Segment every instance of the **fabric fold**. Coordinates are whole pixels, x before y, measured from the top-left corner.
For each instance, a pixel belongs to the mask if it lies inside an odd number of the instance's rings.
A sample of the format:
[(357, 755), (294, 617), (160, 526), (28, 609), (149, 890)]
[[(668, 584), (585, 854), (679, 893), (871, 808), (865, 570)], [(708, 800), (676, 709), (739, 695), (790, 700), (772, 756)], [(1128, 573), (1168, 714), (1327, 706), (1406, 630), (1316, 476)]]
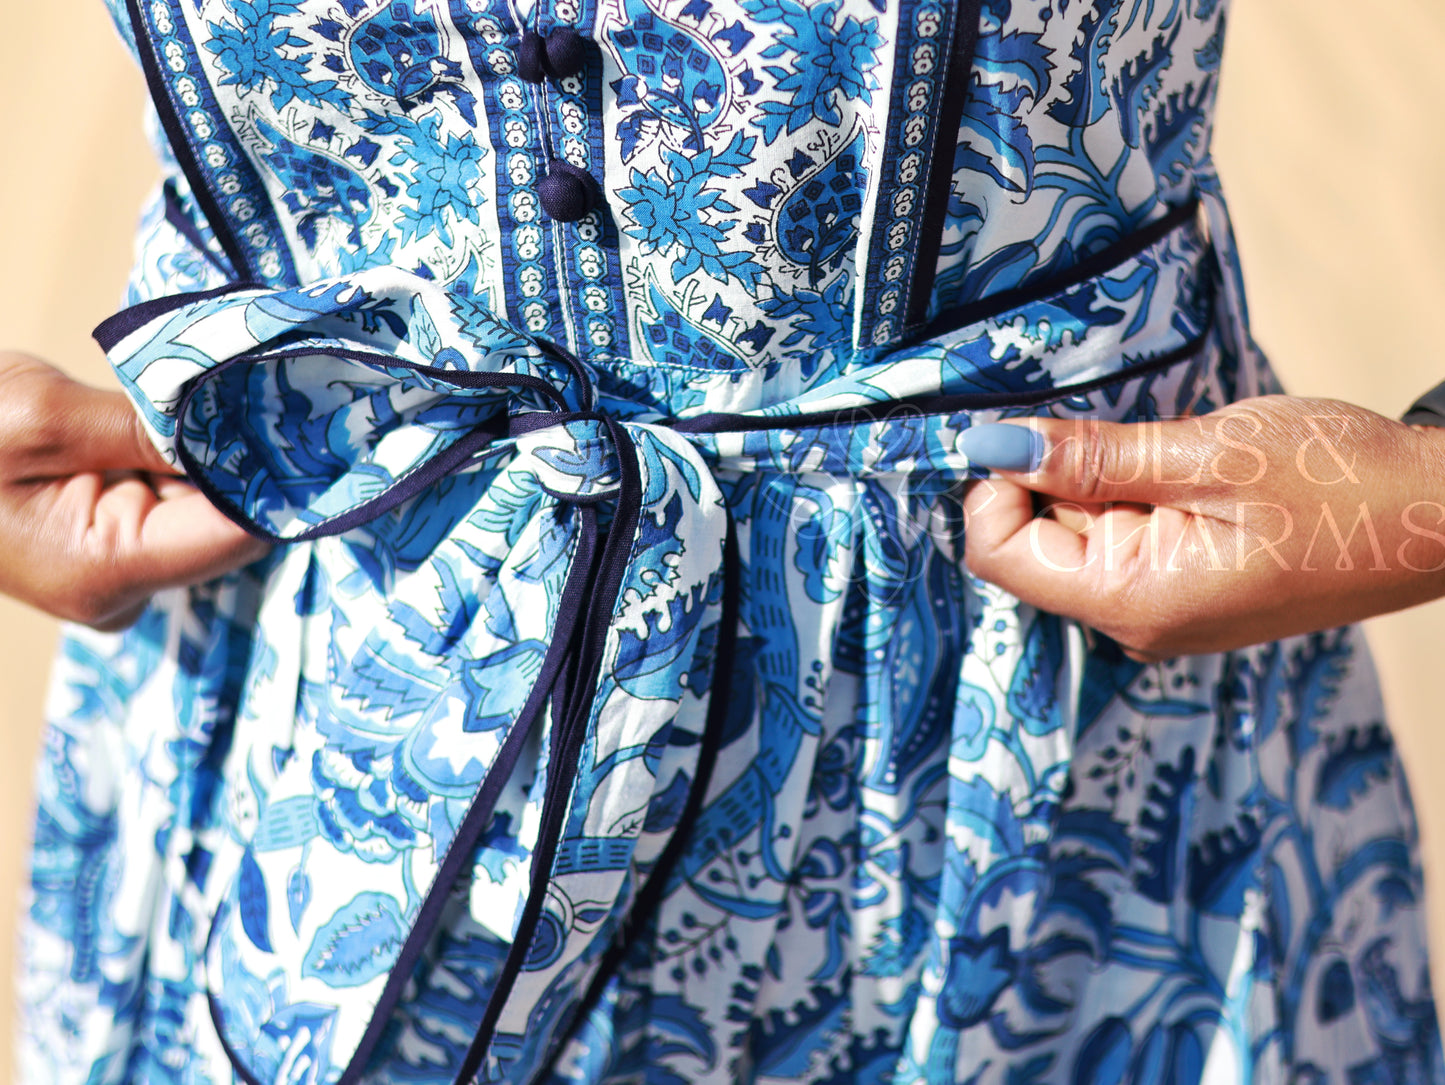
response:
[[(367, 573), (389, 629), (341, 634), (317, 584), (268, 630), (273, 642), (352, 644), (331, 659), (329, 689), (299, 687), (290, 749), (247, 771), (255, 818), (233, 822), (206, 946), (212, 1019), (244, 1080), (273, 1080), (278, 1035), (302, 1029), (350, 1083), (360, 1080), (404, 997), (447, 961), (446, 933), (461, 898), (486, 953), (470, 972), (485, 998), (457, 1081), (512, 1079), (510, 1067), (545, 1067), (618, 965), (639, 898), (654, 903), (668, 877), (694, 878), (709, 862), (703, 792), (724, 723), (734, 622), (723, 617), (737, 584), (728, 495), (748, 475), (796, 474), (856, 481), (893, 475), (936, 497), (970, 476), (956, 438), (975, 417), (1153, 379), (1206, 353), (1211, 339), (1216, 267), (1190, 213), (1121, 252), (1113, 263), (901, 350), (868, 357), (793, 399), (755, 412), (670, 418), (602, 395), (589, 368), (563, 348), (527, 335), (431, 282), (389, 267), (295, 289), (228, 288), (139, 306), (97, 331), (157, 442), (220, 507), (259, 536), (327, 548), (386, 535), (437, 487), (464, 487), (472, 496), (465, 517), (435, 524), (401, 580), (384, 567)], [(364, 709), (389, 672), (430, 676), (424, 688), (378, 717)], [(319, 886), (346, 887), (335, 908), (308, 912), (309, 895)], [(437, 624), (448, 597), (476, 598), (478, 604)]]

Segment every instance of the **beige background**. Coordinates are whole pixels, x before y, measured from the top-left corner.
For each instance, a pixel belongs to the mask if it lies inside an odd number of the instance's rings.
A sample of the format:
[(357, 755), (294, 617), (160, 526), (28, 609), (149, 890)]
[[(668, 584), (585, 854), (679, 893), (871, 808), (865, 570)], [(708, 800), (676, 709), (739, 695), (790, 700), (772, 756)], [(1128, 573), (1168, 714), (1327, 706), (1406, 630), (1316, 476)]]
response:
[[(1385, 0), (1372, 6), (1338, 0), (1235, 0), (1215, 146), (1235, 211), (1259, 338), (1295, 392), (1336, 396), (1397, 416), (1417, 392), (1445, 377), (1445, 350), (1436, 326), (1445, 296), (1445, 130), (1439, 122), (1438, 60), (1445, 55), (1445, 8), (1436, 0)], [(128, 261), (130, 227), (152, 171), (138, 130), (142, 87), (96, 0), (0, 0), (0, 292), (0, 342), (34, 352), (94, 381), (107, 379), (102, 359), (88, 331), (113, 309)], [(1445, 660), (1445, 603), (1374, 622), (1369, 630), (1386, 684), (1393, 723), (1414, 782), (1433, 882), (1437, 978), (1445, 976), (1445, 790), (1434, 779), (1445, 758), (1445, 696), (1436, 691)], [(0, 1083), (9, 1079), (10, 973), (16, 896), (30, 817), (30, 776), (54, 623), (0, 598), (0, 892)]]

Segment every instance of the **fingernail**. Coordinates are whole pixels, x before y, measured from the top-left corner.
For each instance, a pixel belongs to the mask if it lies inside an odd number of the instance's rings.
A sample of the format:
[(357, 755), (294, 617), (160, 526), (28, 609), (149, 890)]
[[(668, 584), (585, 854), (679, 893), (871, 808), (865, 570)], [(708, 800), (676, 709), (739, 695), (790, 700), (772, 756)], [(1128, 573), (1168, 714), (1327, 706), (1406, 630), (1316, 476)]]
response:
[(1020, 472), (1036, 471), (1043, 461), (1044, 441), (1040, 433), (1025, 426), (994, 423), (983, 423), (971, 427), (958, 437), (957, 448), (968, 457), (970, 464), (997, 470)]

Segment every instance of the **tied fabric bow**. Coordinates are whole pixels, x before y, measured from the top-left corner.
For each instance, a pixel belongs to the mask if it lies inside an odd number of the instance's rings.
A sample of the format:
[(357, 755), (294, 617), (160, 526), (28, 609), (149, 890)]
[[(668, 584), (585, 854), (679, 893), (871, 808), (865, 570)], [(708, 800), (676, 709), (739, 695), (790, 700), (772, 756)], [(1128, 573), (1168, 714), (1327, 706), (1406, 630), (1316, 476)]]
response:
[[(527, 1020), (504, 1020), (513, 986), (522, 973), (538, 989), (560, 975), (585, 990), (589, 950), (626, 944), (615, 936), (629, 912), (645, 914), (675, 863), (685, 835), (646, 828), (692, 822), (704, 793), (722, 720), (705, 684), (695, 692), (687, 736), (675, 735), (686, 675), (700, 666), (728, 669), (736, 621), (736, 545), (717, 483), (694, 445), (664, 427), (619, 421), (595, 412), (591, 382), (581, 364), (565, 352), (523, 340), (502, 323), (473, 317), (468, 331), (489, 333), (489, 351), (464, 369), (461, 350), (443, 347), (428, 365), (358, 346), (416, 333), (446, 296), (388, 271), (310, 290), (271, 292), (240, 288), (168, 301), (165, 314), (134, 309), (99, 333), (165, 446), (219, 507), (267, 540), (296, 543), (328, 538), (371, 525), (460, 470), (486, 476), (489, 494), (470, 517), (502, 532), (483, 530), (497, 559), (497, 590), (541, 605), (502, 634), (481, 630), (454, 651), (496, 665), (467, 672), (477, 692), (458, 738), (475, 737), (470, 759), (486, 768), (445, 848), (434, 847), (425, 893), (410, 891), (398, 863), (390, 893), (384, 866), (369, 858), (313, 860), (317, 875), (367, 885), (370, 914), (398, 920), (387, 969), (367, 966), (365, 982), (305, 966), (307, 938), (295, 932), (305, 1004), (320, 1005), (327, 982), (367, 988), (365, 1029), (355, 1043), (343, 1081), (359, 1076), (435, 931), (459, 879), (472, 869), (479, 843), (521, 761), (545, 729), (544, 776), (521, 915), (502, 910), (510, 942), (459, 1081), (474, 1078), (499, 1020), (516, 1036), (527, 1033)], [(209, 940), (215, 975), (227, 969), (219, 947), (251, 957), (282, 957), (272, 923), (263, 932), (243, 909), (269, 894), (280, 914), (295, 850), (262, 814), (260, 835), (239, 858), (236, 899), (219, 907)], [(223, 984), (211, 983), (212, 1014), (242, 1076), (261, 1081), (241, 1052)], [(605, 903), (606, 918), (590, 914), (584, 929), (543, 907), (560, 899)], [(311, 782), (304, 773), (283, 774), (265, 790), (270, 809), (301, 796)], [(631, 881), (632, 852), (644, 834), (662, 838), (646, 850), (645, 876)], [(684, 794), (658, 792), (653, 775), (665, 764), (669, 777), (686, 781)], [(547, 570), (509, 568), (511, 554), (544, 554)], [(605, 725), (620, 749), (599, 751), (596, 732)], [(386, 298), (409, 297), (403, 326)], [(334, 460), (339, 448), (356, 458), (340, 471)], [(413, 772), (423, 787), (440, 773)]]
[[(535, 1080), (606, 984), (670, 883), (700, 868), (716, 845), (702, 808), (730, 712), (726, 697), (739, 621), (739, 547), (726, 496), (733, 479), (759, 473), (964, 480), (969, 464), (955, 446), (973, 411), (1019, 409), (1161, 372), (1202, 352), (1211, 334), (1214, 270), (1189, 206), (1176, 210), (1111, 257), (1027, 298), (1019, 293), (960, 316), (953, 332), (830, 374), (794, 399), (759, 410), (666, 419), (627, 402), (600, 402), (593, 373), (564, 349), (532, 340), (471, 301), (391, 267), (285, 291), (239, 285), (140, 305), (105, 322), (96, 333), (158, 442), (221, 509), (266, 539), (367, 551), (366, 538), (423, 537), (403, 587), (374, 571), (377, 606), (418, 649), (408, 660), (301, 599), (311, 558), (298, 546), (291, 588), (297, 654), (332, 639), (387, 662), (433, 696), (360, 714), (344, 702), (357, 689), (305, 690), (311, 702), (241, 705), (236, 729), (276, 727), (262, 713), (296, 714), (295, 728), (270, 759), (249, 756), (243, 776), (260, 812), (213, 863), (214, 913), (206, 946), (212, 1017), (240, 1077), (251, 1083), (281, 1078), (280, 1021), (343, 1054), (342, 1083), (358, 1081), (436, 941), (455, 919), (455, 889), (471, 874), (469, 917), (494, 935), (495, 957), (475, 964), (481, 1013), (457, 1080)], [(426, 601), (449, 592), (476, 597), (470, 620), (437, 629)], [(348, 886), (340, 909), (306, 908), (311, 885)], [(264, 1013), (244, 977), (272, 977)], [(348, 771), (364, 778), (352, 791), (337, 783)], [(427, 502), (451, 486), (451, 503)]]

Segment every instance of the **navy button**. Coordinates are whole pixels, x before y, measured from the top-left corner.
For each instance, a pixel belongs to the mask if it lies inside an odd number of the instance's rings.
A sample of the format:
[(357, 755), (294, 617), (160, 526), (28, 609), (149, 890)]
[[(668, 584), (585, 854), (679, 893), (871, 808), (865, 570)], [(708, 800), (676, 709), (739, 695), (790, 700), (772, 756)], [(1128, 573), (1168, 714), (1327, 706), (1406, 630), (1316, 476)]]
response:
[(547, 35), (545, 46), (545, 65), (552, 78), (563, 79), (577, 75), (584, 70), (586, 63), (586, 42), (575, 28), (568, 26), (556, 26)]
[(529, 29), (523, 32), (517, 51), (517, 70), (519, 78), (530, 83), (541, 83), (545, 77), (544, 65), (546, 57), (546, 47), (542, 38), (536, 31)]
[(549, 161), (547, 174), (538, 184), (538, 197), (545, 212), (552, 218), (561, 222), (574, 222), (583, 218), (601, 202), (599, 187), (596, 181), (589, 173), (559, 159)]

